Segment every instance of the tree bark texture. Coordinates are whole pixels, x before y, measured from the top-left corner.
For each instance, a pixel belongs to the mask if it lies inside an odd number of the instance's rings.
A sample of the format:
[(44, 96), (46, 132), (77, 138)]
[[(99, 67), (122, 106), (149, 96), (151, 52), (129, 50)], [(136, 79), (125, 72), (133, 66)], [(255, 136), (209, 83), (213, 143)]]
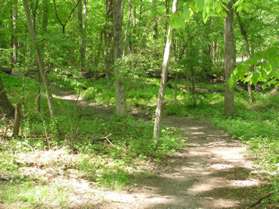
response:
[(232, 116), (234, 113), (234, 93), (232, 88), (230, 87), (229, 82), (230, 77), (235, 67), (236, 63), (236, 50), (234, 34), (233, 22), (234, 16), (234, 11), (233, 7), (234, 1), (230, 0), (227, 5), (227, 15), (225, 19), (224, 28), (224, 41), (225, 45), (224, 54), (224, 69), (225, 83), (224, 104), (224, 114), (227, 116)]
[[(157, 140), (160, 138), (161, 122), (162, 114), (162, 110), (164, 101), (164, 97), (167, 80), (168, 68), (170, 56), (171, 47), (172, 43), (172, 28), (170, 24), (169, 23), (167, 34), (166, 41), (163, 58), (162, 66), (161, 79), (158, 96), (157, 101), (157, 105), (155, 113), (155, 118), (153, 134), (153, 138)], [(177, 1), (178, 0), (173, 0), (172, 7), (172, 14), (176, 13)]]
[(120, 70), (116, 64), (123, 55), (122, 40), (122, 0), (113, 0), (113, 25), (114, 43), (113, 47), (114, 51), (114, 66), (115, 84), (115, 88), (116, 94), (115, 92), (116, 104), (116, 114), (121, 116), (126, 114), (126, 104), (125, 93), (125, 89)]
[(45, 73), (43, 60), (40, 49), (37, 43), (36, 33), (35, 33), (33, 25), (34, 25), (32, 19), (30, 9), (29, 0), (23, 0), (23, 3), (26, 16), (27, 20), (27, 24), (29, 33), (33, 46), (36, 56), (36, 60), (43, 85), (45, 89), (48, 106), (50, 117), (52, 117), (54, 116), (52, 100), (52, 96), (50, 92), (48, 84), (47, 77)]
[(8, 118), (12, 119), (14, 116), (14, 108), (8, 98), (3, 84), (1, 78), (0, 79), (0, 111)]

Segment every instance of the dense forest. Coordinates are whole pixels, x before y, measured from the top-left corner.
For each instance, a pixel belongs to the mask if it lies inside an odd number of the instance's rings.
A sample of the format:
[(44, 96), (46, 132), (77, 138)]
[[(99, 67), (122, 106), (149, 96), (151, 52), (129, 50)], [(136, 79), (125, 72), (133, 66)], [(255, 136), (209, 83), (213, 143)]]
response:
[(249, 208), (279, 208), (279, 17), (279, 0), (84, 0), (0, 0), (0, 209), (44, 209), (48, 208), (89, 209), (156, 209), (177, 208), (194, 209)]

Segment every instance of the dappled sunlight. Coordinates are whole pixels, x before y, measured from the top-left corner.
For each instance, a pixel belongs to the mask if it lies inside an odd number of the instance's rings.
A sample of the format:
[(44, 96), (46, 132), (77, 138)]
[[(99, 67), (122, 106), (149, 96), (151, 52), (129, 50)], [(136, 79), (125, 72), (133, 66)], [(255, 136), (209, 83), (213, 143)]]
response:
[[(61, 204), (73, 209), (92, 208), (107, 209), (111, 208), (124, 209), (152, 209), (179, 208), (183, 207), (192, 208), (239, 208), (247, 203), (248, 199), (255, 199), (256, 197), (249, 193), (251, 188), (261, 187), (264, 183), (251, 174), (254, 168), (252, 163), (247, 157), (246, 147), (240, 143), (234, 141), (226, 135), (219, 131), (205, 125), (197, 124), (197, 126), (193, 126), (193, 121), (186, 118), (184, 122), (181, 118), (178, 122), (187, 128), (182, 128), (188, 138), (188, 146), (170, 156), (164, 161), (162, 166), (157, 168), (152, 164), (144, 166), (146, 170), (152, 169), (154, 173), (147, 175), (140, 173), (134, 173), (131, 169), (131, 175), (122, 173), (130, 176), (132, 184), (127, 187), (113, 191), (107, 188), (101, 188), (94, 179), (99, 176), (94, 176), (94, 170), (87, 173), (77, 167), (83, 158), (78, 154), (74, 154), (65, 148), (48, 150), (36, 150), (24, 153), (16, 153), (16, 162), (20, 165), (19, 172), (24, 176), (37, 181), (53, 190), (51, 197), (43, 199), (44, 189), (37, 187), (42, 199), (40, 199), (42, 205), (52, 208), (62, 208)], [(61, 190), (63, 194), (63, 198), (57, 201), (52, 196)], [(110, 163), (115, 161), (108, 160), (103, 161), (113, 172), (116, 167)], [(91, 165), (89, 156), (83, 160), (84, 166)], [(243, 193), (247, 194), (247, 198), (243, 199), (238, 193)], [(93, 170), (97, 165), (95, 161), (92, 161)], [(111, 181), (116, 181), (112, 172)], [(30, 189), (30, 195), (34, 191)], [(187, 126), (190, 122), (192, 126)]]
[(197, 194), (210, 191), (216, 189), (216, 188), (220, 188), (228, 186), (226, 179), (222, 178), (212, 177), (214, 178), (210, 177), (212, 178), (205, 178), (201, 180), (200, 180), (191, 187), (188, 190), (188, 194)]
[(16, 155), (16, 159), (17, 163), (22, 164), (32, 165), (39, 166), (48, 166), (58, 164), (60, 163), (64, 165), (73, 163), (76, 159), (77, 156), (69, 153), (68, 151), (62, 148), (63, 149), (53, 149), (44, 151), (40, 150), (32, 151), (34, 152), (19, 153)]
[(81, 101), (84, 99), (80, 96), (78, 96), (74, 94), (60, 95), (53, 94), (52, 97), (53, 95), (53, 99), (54, 98), (67, 101)]
[(213, 199), (206, 201), (202, 204), (203, 206), (201, 207), (208, 208), (220, 209), (229, 208), (238, 208), (240, 204), (240, 202), (236, 200), (224, 199), (223, 198), (219, 199), (215, 199), (211, 198)]
[(279, 0), (182, 0), (95, 0), (0, 0), (0, 209), (228, 209), (244, 209), (257, 208), (274, 209), (278, 201), (279, 179), (279, 59)]
[(195, 126), (197, 127), (194, 126), (192, 127), (187, 128), (190, 130), (195, 130), (193, 131), (199, 130), (205, 128), (202, 126)]
[(209, 155), (213, 154), (208, 151), (201, 149), (192, 149), (194, 150), (189, 150), (188, 153), (189, 156), (211, 156)]
[(244, 180), (232, 180), (229, 182), (229, 186), (236, 187), (247, 187), (258, 186), (260, 185), (260, 181), (256, 179), (248, 179)]
[(247, 159), (244, 153), (247, 153), (246, 147), (243, 145), (244, 146), (237, 145), (239, 146), (222, 147), (224, 146), (220, 147), (211, 148), (210, 151), (211, 152), (216, 156), (216, 158), (222, 159), (223, 161), (232, 163), (233, 164), (251, 169), (253, 168), (253, 164), (252, 161), (247, 160)]
[(167, 204), (173, 201), (174, 199), (170, 196), (165, 196), (157, 195), (153, 193), (143, 192), (135, 192), (128, 194), (130, 193), (123, 192), (99, 190), (95, 190), (95, 193), (97, 193), (102, 196), (103, 199), (108, 202), (116, 202), (120, 203), (133, 204), (131, 206), (132, 208), (134, 203), (136, 205), (139, 204), (142, 208), (144, 205), (155, 204)]
[(199, 131), (194, 131), (196, 132), (191, 132), (191, 135), (205, 135), (205, 132)]
[(211, 168), (215, 170), (224, 170), (233, 168), (234, 166), (230, 164), (216, 163), (218, 164), (214, 164), (210, 165), (210, 169)]

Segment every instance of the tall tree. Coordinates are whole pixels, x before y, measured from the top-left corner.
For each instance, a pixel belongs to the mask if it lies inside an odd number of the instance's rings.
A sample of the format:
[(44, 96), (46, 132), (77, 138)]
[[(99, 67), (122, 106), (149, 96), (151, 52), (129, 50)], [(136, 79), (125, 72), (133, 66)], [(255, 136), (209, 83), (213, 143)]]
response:
[(113, 0), (106, 0), (105, 3), (106, 3), (105, 8), (106, 13), (105, 17), (106, 17), (104, 29), (104, 44), (105, 48), (104, 52), (104, 56), (105, 62), (104, 60), (105, 68), (105, 72), (107, 77), (110, 77), (111, 73), (112, 75), (113, 67), (113, 56), (114, 58), (112, 42), (113, 42)]
[(45, 89), (47, 100), (50, 117), (53, 117), (54, 113), (53, 111), (52, 96), (50, 92), (48, 84), (47, 77), (45, 73), (43, 59), (37, 40), (35, 31), (33, 26), (34, 24), (32, 20), (31, 12), (30, 9), (29, 0), (23, 0), (23, 4), (26, 16), (28, 29), (30, 38), (31, 38), (32, 44), (35, 51), (36, 60), (43, 85)]
[(115, 93), (116, 103), (116, 114), (119, 115), (125, 115), (126, 113), (126, 106), (125, 91), (124, 84), (122, 78), (121, 73), (118, 67), (116, 64), (123, 55), (122, 40), (122, 0), (113, 0), (113, 30), (114, 46), (113, 44), (114, 52), (114, 67), (115, 85), (116, 95)]
[(154, 21), (153, 24), (154, 24), (153, 27), (153, 37), (154, 39), (158, 39), (158, 31), (159, 33), (158, 28), (158, 21), (157, 17), (158, 19), (157, 12), (157, 6), (158, 0), (152, 0), (152, 9)]
[(224, 112), (226, 116), (232, 116), (234, 113), (234, 94), (233, 90), (229, 84), (229, 81), (231, 74), (235, 67), (236, 63), (236, 50), (234, 34), (234, 29), (233, 25), (234, 19), (234, 10), (233, 6), (234, 4), (234, 0), (229, 0), (228, 4), (227, 5), (226, 15), (224, 23), (224, 45), (225, 43), (224, 50), (224, 69), (225, 83), (224, 104)]
[[(153, 134), (153, 138), (155, 139), (159, 139), (160, 135), (160, 129), (162, 114), (162, 108), (164, 100), (164, 97), (167, 79), (168, 69), (170, 54), (172, 42), (172, 27), (170, 23), (169, 24), (167, 32), (166, 41), (163, 58), (162, 66), (161, 79), (159, 91), (158, 95), (157, 104), (155, 115), (154, 129)], [(174, 14), (176, 13), (177, 5), (177, 0), (173, 0), (172, 7), (172, 13)]]
[(125, 40), (127, 47), (126, 46), (128, 54), (133, 52), (133, 45), (134, 39), (133, 37), (135, 29), (135, 14), (134, 10), (135, 10), (133, 3), (133, 0), (128, 0), (128, 21), (127, 25), (126, 30), (125, 36), (126, 34)]
[[(42, 13), (43, 11), (42, 18), (42, 32), (41, 32), (43, 36), (47, 34), (48, 30), (49, 14), (49, 0), (43, 0), (43, 4)], [(36, 108), (39, 113), (41, 109), (41, 87), (39, 86), (38, 90), (38, 94), (36, 98)], [(41, 48), (41, 52), (42, 56), (45, 56), (46, 40), (44, 37), (43, 42)], [(41, 80), (39, 71), (38, 74), (38, 80)], [(35, 26), (34, 27), (35, 29)]]
[(17, 32), (17, 26), (18, 8), (18, 0), (12, 0), (11, 9), (11, 46), (12, 50), (11, 57), (11, 68), (13, 69), (15, 66), (17, 62), (17, 53), (18, 49)]
[(87, 7), (87, 0), (82, 0), (79, 2), (78, 11), (78, 21), (79, 25), (80, 41), (80, 69), (81, 73), (86, 71), (86, 39), (87, 39), (86, 35), (86, 31)]
[(42, 31), (43, 35), (47, 34), (48, 29), (49, 15), (49, 0), (43, 0), (43, 8), (42, 23)]

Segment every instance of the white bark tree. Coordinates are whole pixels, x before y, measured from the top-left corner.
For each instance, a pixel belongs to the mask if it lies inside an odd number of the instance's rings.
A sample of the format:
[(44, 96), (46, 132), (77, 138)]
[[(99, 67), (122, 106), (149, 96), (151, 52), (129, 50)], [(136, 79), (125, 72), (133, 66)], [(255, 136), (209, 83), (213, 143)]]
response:
[[(164, 101), (164, 97), (167, 79), (168, 69), (169, 62), (171, 49), (172, 41), (172, 27), (170, 23), (169, 22), (167, 33), (166, 41), (163, 58), (162, 66), (161, 79), (158, 96), (157, 101), (157, 105), (155, 114), (155, 118), (153, 136), (154, 139), (159, 139), (160, 137), (160, 130), (162, 114), (162, 109)], [(173, 0), (172, 7), (172, 14), (176, 13), (177, 7), (177, 0)]]

